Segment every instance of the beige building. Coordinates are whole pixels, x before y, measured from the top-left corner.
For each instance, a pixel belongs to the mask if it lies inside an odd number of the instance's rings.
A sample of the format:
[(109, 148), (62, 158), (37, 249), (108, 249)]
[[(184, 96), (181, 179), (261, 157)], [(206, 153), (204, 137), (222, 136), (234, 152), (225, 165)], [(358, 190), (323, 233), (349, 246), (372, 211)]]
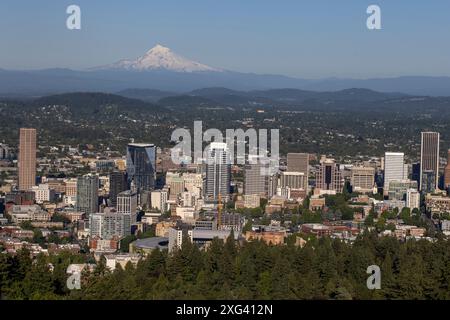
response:
[(375, 169), (370, 167), (353, 167), (351, 170), (351, 184), (354, 192), (367, 193), (372, 192), (374, 185)]
[(19, 177), (19, 189), (24, 191), (28, 190), (35, 185), (36, 177), (36, 129), (21, 128), (20, 131), (19, 154)]

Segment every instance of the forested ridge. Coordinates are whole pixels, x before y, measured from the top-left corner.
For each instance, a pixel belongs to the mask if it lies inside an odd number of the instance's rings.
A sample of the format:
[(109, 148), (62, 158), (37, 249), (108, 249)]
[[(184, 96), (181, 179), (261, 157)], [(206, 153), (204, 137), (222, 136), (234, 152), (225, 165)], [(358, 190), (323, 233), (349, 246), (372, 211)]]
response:
[[(98, 263), (94, 272), (82, 274), (81, 290), (68, 290), (66, 286), (68, 264), (87, 262), (90, 257), (66, 253), (56, 256), (39, 256), (33, 261), (26, 250), (15, 256), (0, 254), (0, 290), (2, 299), (138, 299), (223, 299), (227, 300), (244, 299), (450, 299), (450, 247), (448, 241), (440, 239), (434, 242), (423, 240), (417, 241), (413, 240), (403, 243), (391, 237), (379, 237), (373, 233), (366, 232), (352, 244), (331, 238), (313, 239), (302, 248), (295, 246), (291, 238), (285, 246), (269, 246), (262, 242), (257, 241), (238, 244), (230, 239), (226, 241), (214, 240), (206, 251), (202, 251), (188, 241), (179, 249), (169, 255), (166, 251), (155, 250), (135, 267), (129, 263), (123, 270), (119, 265), (113, 273), (107, 269), (103, 260)], [(381, 269), (381, 290), (368, 290), (366, 283), (369, 276), (366, 271), (369, 265), (378, 265)]]

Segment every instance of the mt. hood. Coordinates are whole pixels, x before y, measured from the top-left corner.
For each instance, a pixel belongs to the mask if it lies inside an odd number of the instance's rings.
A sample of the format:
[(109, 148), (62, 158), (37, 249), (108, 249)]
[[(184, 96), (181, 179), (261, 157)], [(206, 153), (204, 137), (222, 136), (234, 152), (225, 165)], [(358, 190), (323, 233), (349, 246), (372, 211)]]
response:
[(163, 70), (175, 72), (185, 72), (189, 73), (196, 72), (220, 72), (223, 70), (215, 68), (190, 60), (175, 53), (168, 48), (158, 44), (147, 52), (142, 56), (134, 60), (122, 60), (116, 63), (92, 69), (95, 70), (117, 70), (140, 71)]

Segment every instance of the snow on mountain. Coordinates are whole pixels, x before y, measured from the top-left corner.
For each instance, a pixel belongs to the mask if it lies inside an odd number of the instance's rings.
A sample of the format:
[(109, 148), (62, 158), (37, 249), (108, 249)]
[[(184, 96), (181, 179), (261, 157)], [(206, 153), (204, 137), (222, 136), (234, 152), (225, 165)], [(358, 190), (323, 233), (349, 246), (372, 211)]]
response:
[(190, 60), (175, 53), (168, 48), (158, 44), (147, 52), (142, 56), (134, 60), (122, 60), (116, 63), (98, 68), (94, 68), (97, 70), (120, 69), (124, 70), (137, 71), (164, 70), (176, 72), (185, 72), (189, 73), (198, 72), (220, 72), (224, 70), (215, 68)]

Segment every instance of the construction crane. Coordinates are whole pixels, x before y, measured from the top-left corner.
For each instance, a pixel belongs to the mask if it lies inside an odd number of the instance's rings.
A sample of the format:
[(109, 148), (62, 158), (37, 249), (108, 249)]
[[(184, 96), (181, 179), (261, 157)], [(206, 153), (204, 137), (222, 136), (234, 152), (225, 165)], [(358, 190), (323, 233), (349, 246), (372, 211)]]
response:
[(218, 196), (218, 217), (217, 226), (219, 230), (222, 225), (222, 212), (223, 208), (222, 197), (220, 193)]

